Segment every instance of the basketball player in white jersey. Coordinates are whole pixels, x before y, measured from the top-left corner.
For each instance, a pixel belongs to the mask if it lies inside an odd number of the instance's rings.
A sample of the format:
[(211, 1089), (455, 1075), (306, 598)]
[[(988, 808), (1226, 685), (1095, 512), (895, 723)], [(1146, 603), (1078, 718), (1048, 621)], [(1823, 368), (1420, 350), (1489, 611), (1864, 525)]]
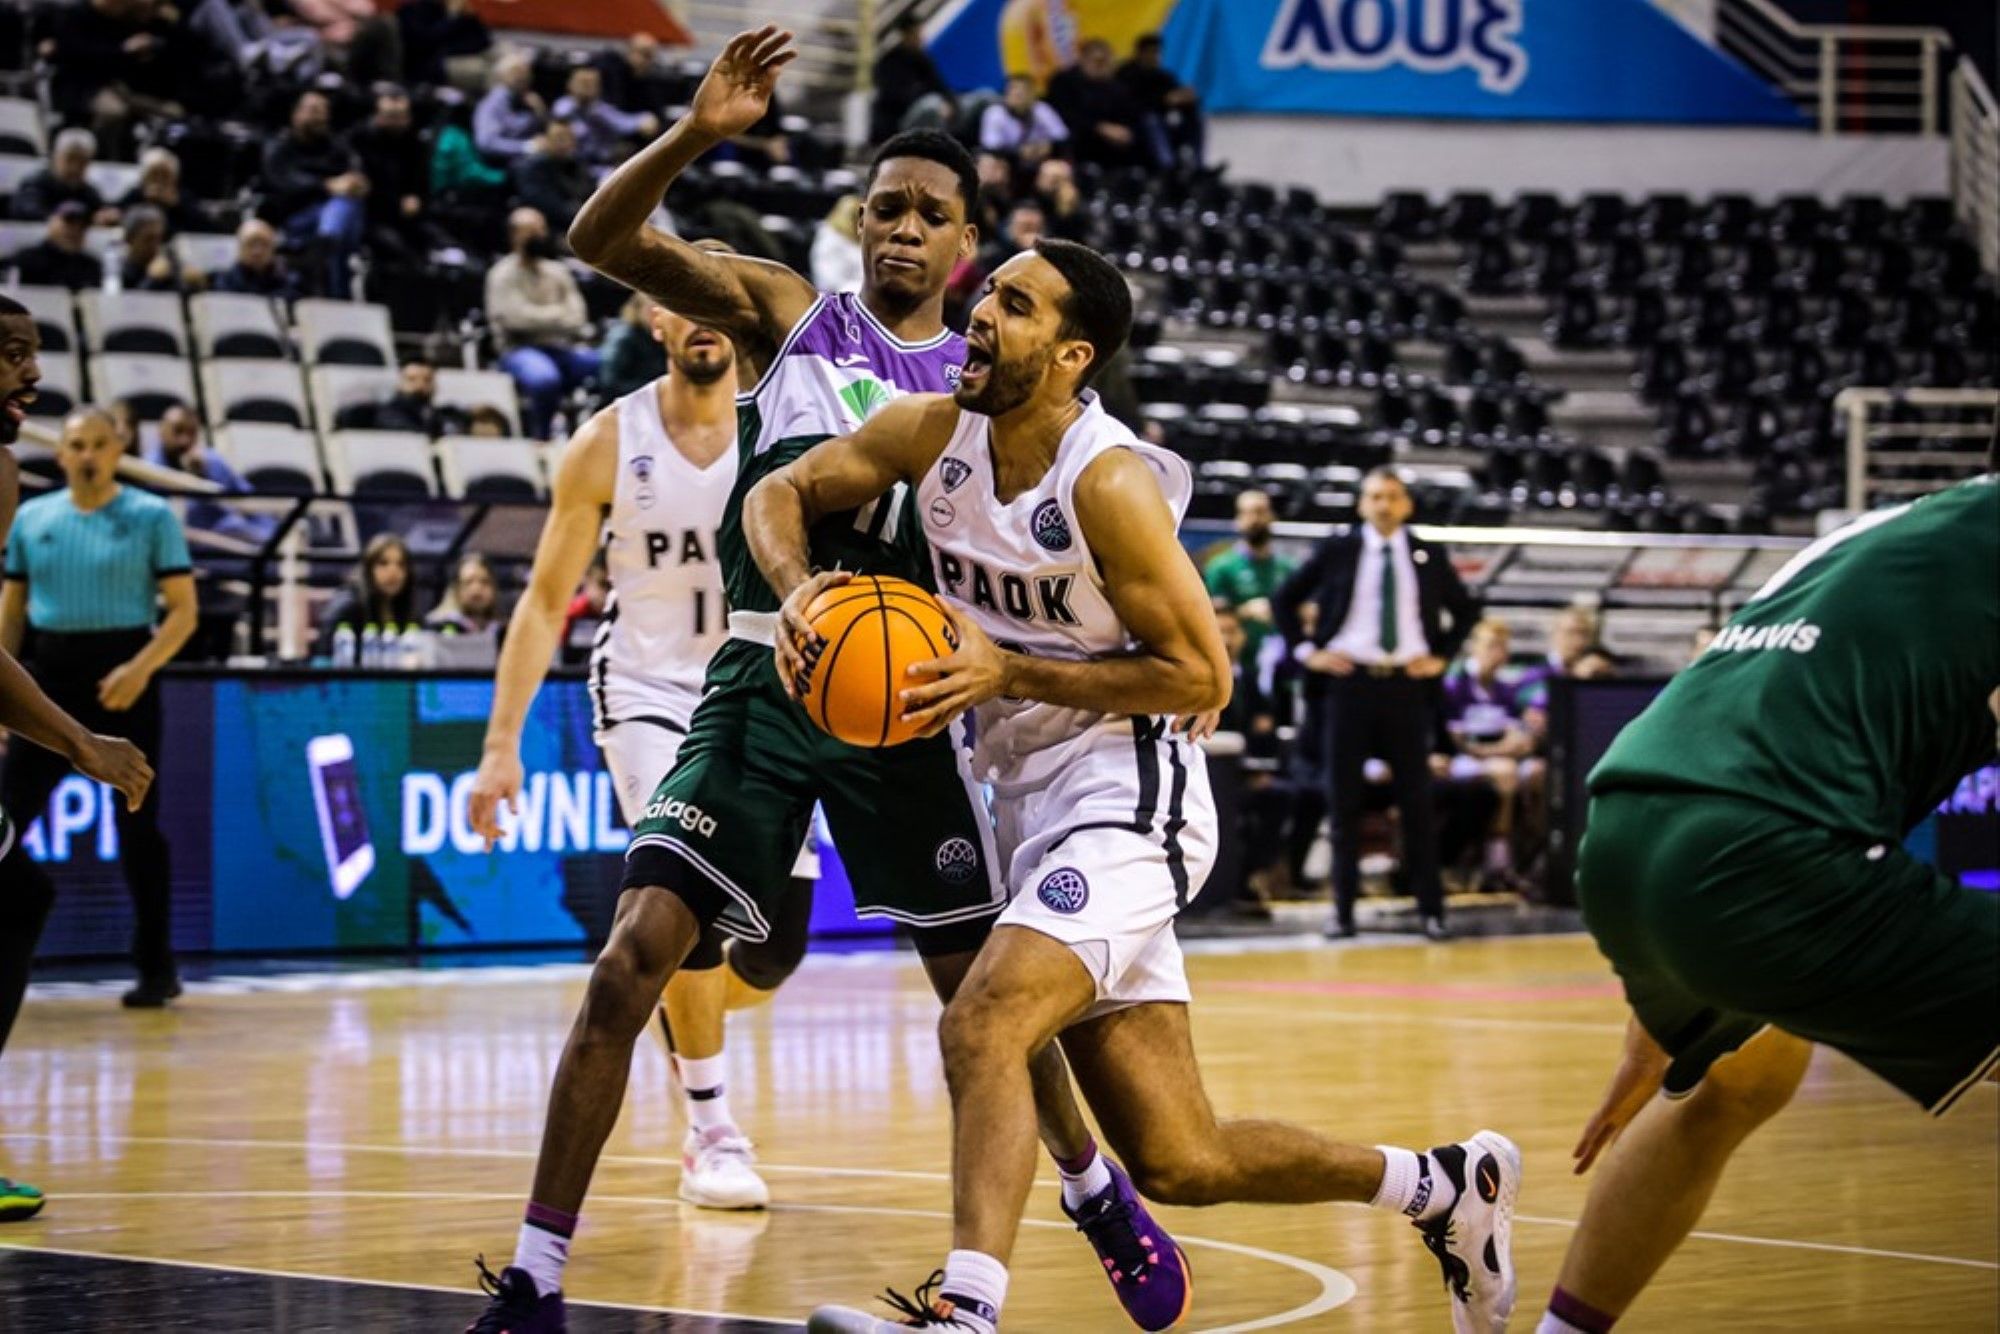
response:
[(1035, 1121), (1027, 1059), (1057, 1036), (1106, 1137), (1145, 1196), (1171, 1203), (1362, 1201), (1411, 1217), (1443, 1266), (1457, 1330), (1500, 1331), (1515, 1297), (1508, 1238), (1519, 1175), (1519, 1151), (1493, 1131), (1427, 1152), (1345, 1145), (1301, 1127), (1261, 1120), (1217, 1121), (1204, 1094), (1188, 1031), (1189, 987), (1173, 924), (1212, 866), (1217, 831), (1203, 755), (1170, 720), (1217, 710), (1228, 700), (1230, 667), (1203, 583), (1176, 536), (1192, 483), (1181, 458), (1140, 442), (1084, 388), (1130, 332), (1131, 294), (1118, 270), (1085, 246), (1046, 240), (1000, 267), (971, 316), (965, 365), (955, 396), (911, 396), (886, 406), (853, 434), (809, 452), (759, 484), (746, 505), (746, 531), (759, 566), (786, 601), (777, 651), (780, 679), (794, 683), (818, 658), (801, 595), (827, 583), (806, 565), (808, 525), (906, 483), (916, 491), (941, 590), (950, 597), (962, 644), (951, 656), (911, 668), (904, 717), (932, 731), (976, 710), (974, 771), (991, 783), (1010, 902), (940, 1026), (954, 1116), (954, 1241), (941, 1274), (910, 1299), (892, 1293), (896, 1321), (834, 1306), (814, 1313), (809, 1329), (827, 1334), (877, 1334), (911, 1325), (994, 1334), (1007, 1290), (1007, 1266), (1034, 1171)]
[[(628, 826), (637, 824), (658, 781), (671, 769), (713, 652), (723, 640), (727, 623), (714, 537), (737, 474), (734, 350), (726, 336), (653, 305), (651, 329), (668, 353), (670, 373), (599, 412), (574, 435), (563, 452), (527, 590), (513, 615), (498, 666), (494, 704), (470, 803), (470, 821), (490, 842), (501, 834), (500, 809), (517, 799), (522, 781), (520, 730), (557, 647), (567, 601), (602, 541), (612, 591), (591, 655), (588, 683), (596, 730)], [(809, 849), (800, 854), (784, 915), (764, 943), (731, 942), (726, 961), (720, 933), (707, 932), (661, 998), (661, 1016), (690, 1118), (679, 1193), (696, 1206), (723, 1209), (762, 1208), (770, 1196), (729, 1108), (723, 1076), (724, 1012), (766, 999), (799, 963), (805, 949), (818, 856)]]

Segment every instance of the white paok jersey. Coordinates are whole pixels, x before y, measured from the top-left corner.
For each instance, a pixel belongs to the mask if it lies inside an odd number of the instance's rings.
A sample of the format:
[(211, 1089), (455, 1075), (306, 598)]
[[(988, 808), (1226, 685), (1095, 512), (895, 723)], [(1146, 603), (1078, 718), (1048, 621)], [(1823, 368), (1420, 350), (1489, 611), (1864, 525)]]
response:
[(611, 592), (590, 660), (589, 683), (596, 728), (642, 720), (683, 730), (699, 697), (707, 663), (726, 635), (727, 622), (716, 535), (739, 470), (736, 450), (726, 449), (707, 468), (698, 468), (683, 455), (666, 433), (656, 381), (616, 401), (617, 473), (612, 506), (603, 531)]
[[(1107, 450), (1128, 448), (1152, 466), (1178, 524), (1193, 491), (1190, 470), (1180, 456), (1140, 441), (1089, 393), (1082, 413), (1062, 439), (1054, 461), (1038, 485), (1004, 505), (997, 499), (987, 417), (962, 411), (950, 442), (918, 486), (917, 506), (932, 553), (938, 588), (1002, 647), (1034, 656), (1080, 660), (1123, 654), (1135, 645), (1109, 599), (1075, 513), (1073, 493), (1078, 476)], [(1156, 720), (1099, 714), (1032, 701), (1000, 699), (976, 710), (975, 772), (999, 788), (1039, 785), (1090, 748)]]

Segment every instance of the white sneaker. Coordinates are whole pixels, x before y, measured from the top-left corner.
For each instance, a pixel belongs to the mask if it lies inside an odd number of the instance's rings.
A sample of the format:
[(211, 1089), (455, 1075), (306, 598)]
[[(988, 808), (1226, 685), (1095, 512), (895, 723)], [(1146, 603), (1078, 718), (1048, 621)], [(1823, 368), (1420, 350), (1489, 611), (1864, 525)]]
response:
[(703, 1208), (730, 1210), (764, 1209), (771, 1202), (768, 1186), (753, 1168), (755, 1157), (752, 1143), (733, 1127), (719, 1127), (705, 1131), (690, 1130), (683, 1146), (683, 1167), (678, 1194), (684, 1200)]
[(1521, 1153), (1512, 1141), (1492, 1130), (1481, 1130), (1465, 1142), (1433, 1149), (1431, 1154), (1459, 1192), (1451, 1210), (1435, 1219), (1415, 1224), (1441, 1268), (1451, 1301), (1455, 1334), (1502, 1334), (1516, 1302), (1517, 1281), (1511, 1258), (1511, 1226), (1521, 1178)]
[(918, 1327), (943, 1331), (947, 1334), (997, 1334), (998, 1313), (989, 1306), (940, 1293), (944, 1272), (936, 1270), (917, 1290), (913, 1299), (890, 1288), (880, 1300), (897, 1312), (897, 1318), (883, 1318), (846, 1306), (822, 1306), (810, 1314), (806, 1334), (897, 1334)]

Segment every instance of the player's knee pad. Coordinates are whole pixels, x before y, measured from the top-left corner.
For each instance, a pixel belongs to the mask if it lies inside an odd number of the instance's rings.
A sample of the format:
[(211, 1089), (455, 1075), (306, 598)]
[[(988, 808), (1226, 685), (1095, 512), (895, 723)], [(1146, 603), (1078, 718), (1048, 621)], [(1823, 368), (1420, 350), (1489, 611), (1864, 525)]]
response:
[(813, 886), (811, 881), (795, 879), (787, 896), (784, 910), (779, 913), (767, 938), (760, 942), (737, 940), (731, 942), (727, 951), (727, 961), (732, 971), (747, 985), (759, 991), (775, 991), (795, 972), (804, 958), (808, 947)]

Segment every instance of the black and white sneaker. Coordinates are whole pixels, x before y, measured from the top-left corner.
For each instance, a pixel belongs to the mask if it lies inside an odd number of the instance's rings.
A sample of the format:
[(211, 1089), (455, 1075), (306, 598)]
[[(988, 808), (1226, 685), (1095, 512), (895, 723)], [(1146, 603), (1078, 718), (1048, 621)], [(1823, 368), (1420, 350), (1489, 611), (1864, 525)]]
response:
[(1465, 1142), (1431, 1149), (1430, 1154), (1458, 1191), (1453, 1208), (1432, 1220), (1415, 1224), (1428, 1248), (1439, 1262), (1451, 1301), (1455, 1334), (1503, 1334), (1517, 1297), (1517, 1281), (1511, 1257), (1511, 1228), (1521, 1175), (1521, 1154), (1512, 1141), (1492, 1130), (1481, 1130)]

